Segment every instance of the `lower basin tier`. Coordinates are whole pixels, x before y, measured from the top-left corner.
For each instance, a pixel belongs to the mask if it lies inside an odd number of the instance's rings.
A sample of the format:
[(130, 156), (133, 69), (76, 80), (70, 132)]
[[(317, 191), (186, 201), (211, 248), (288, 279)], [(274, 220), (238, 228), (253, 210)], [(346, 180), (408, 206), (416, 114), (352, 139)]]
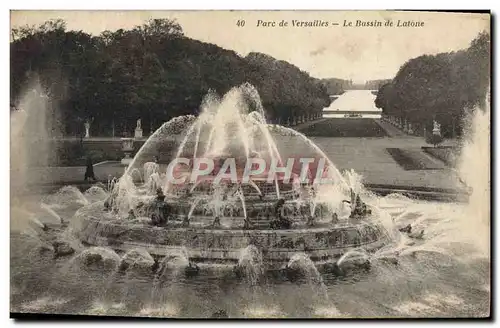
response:
[(357, 248), (362, 248), (368, 252), (376, 251), (390, 242), (387, 232), (381, 224), (368, 220), (359, 221), (355, 223), (348, 221), (336, 224), (325, 224), (315, 227), (299, 228), (282, 230), (260, 229), (253, 230), (205, 228), (172, 228), (158, 227), (143, 223), (132, 223), (124, 219), (110, 220), (88, 217), (83, 219), (80, 226), (76, 229), (75, 233), (80, 240), (88, 245), (109, 247), (118, 251), (127, 251), (139, 248), (146, 250), (152, 255), (162, 257), (181, 251), (187, 255), (191, 261), (197, 263), (230, 264), (237, 264), (241, 256), (241, 250), (250, 245), (254, 245), (261, 251), (265, 265), (269, 267), (279, 267), (288, 262), (294, 254), (301, 252), (306, 253), (312, 261), (319, 264), (336, 260), (348, 251)]

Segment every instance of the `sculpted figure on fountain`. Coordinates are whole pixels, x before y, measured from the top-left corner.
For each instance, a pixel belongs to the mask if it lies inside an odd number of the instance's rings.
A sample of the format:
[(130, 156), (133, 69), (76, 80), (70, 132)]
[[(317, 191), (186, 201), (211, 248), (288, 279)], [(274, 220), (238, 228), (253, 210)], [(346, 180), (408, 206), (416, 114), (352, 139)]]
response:
[(276, 204), (275, 207), (275, 216), (277, 217), (281, 217), (282, 215), (282, 210), (285, 203), (285, 200), (283, 199), (279, 199)]
[(367, 208), (367, 205), (361, 200), (360, 196), (355, 194), (353, 190), (351, 190), (351, 211), (350, 218), (363, 218), (370, 214), (371, 214), (371, 210)]
[(285, 199), (279, 199), (276, 204), (275, 207), (275, 217), (270, 223), (270, 228), (273, 229), (287, 229), (291, 228), (292, 222), (287, 218), (283, 216), (283, 207), (285, 203)]
[(168, 217), (170, 213), (168, 204), (165, 201), (165, 196), (162, 189), (158, 187), (157, 191), (157, 195), (155, 199), (155, 201), (153, 205), (154, 209), (152, 214), (151, 217), (152, 223), (153, 225), (162, 226), (166, 225), (168, 221)]
[(136, 219), (136, 217), (133, 209), (130, 209), (128, 213), (128, 217), (127, 218), (128, 220), (132, 220)]
[(244, 220), (244, 225), (243, 229), (246, 229), (247, 230), (252, 228), (252, 224), (249, 217), (245, 217)]
[(184, 227), (189, 227), (190, 223), (190, 221), (188, 217), (189, 216), (185, 216), (183, 220), (182, 225)]
[(307, 226), (310, 226), (311, 227), (315, 225), (315, 219), (313, 215), (309, 215), (311, 216), (308, 216), (307, 221)]
[(221, 224), (219, 216), (216, 216), (213, 221), (211, 226), (214, 227), (220, 227), (221, 225)]
[(332, 215), (332, 219), (331, 223), (334, 224), (340, 223), (339, 222), (338, 215), (337, 213), (333, 213)]

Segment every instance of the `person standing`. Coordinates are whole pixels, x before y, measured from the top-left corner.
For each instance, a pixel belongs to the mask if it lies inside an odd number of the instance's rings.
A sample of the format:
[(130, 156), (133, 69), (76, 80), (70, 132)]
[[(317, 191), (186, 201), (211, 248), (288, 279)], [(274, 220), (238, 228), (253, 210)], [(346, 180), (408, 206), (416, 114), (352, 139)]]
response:
[(85, 174), (84, 181), (88, 181), (92, 180), (95, 181), (97, 180), (94, 173), (92, 160), (90, 156), (88, 156), (87, 159), (86, 169)]

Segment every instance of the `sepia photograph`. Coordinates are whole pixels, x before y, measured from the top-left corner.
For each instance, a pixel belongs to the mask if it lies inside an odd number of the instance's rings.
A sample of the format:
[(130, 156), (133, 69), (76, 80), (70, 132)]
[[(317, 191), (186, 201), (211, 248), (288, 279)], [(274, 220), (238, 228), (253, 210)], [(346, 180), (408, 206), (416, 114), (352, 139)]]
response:
[(10, 289), (9, 294), (10, 318), (21, 319), (34, 315), (56, 319), (74, 315), (78, 318), (247, 319), (484, 319), (491, 318), (491, 192), (490, 183), (491, 15), (490, 11), (461, 12), (431, 11), (171, 10), (10, 10)]

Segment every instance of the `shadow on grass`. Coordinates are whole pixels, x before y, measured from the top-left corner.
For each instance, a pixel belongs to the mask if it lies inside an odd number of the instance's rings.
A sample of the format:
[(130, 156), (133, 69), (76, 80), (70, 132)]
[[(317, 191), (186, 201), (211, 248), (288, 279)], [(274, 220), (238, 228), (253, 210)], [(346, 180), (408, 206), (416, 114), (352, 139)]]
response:
[(420, 150), (415, 150), (396, 148), (387, 148), (386, 150), (399, 165), (405, 170), (441, 170), (445, 169), (445, 164), (435, 162), (430, 159)]

